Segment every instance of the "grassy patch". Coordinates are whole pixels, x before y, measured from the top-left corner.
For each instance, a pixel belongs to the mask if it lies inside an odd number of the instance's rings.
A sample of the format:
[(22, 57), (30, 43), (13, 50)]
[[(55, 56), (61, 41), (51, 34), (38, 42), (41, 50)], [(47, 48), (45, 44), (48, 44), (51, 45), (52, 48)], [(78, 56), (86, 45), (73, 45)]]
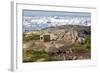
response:
[(81, 53), (82, 52), (89, 52), (91, 49), (91, 37), (89, 36), (88, 35), (85, 39), (85, 40), (83, 44), (75, 44), (71, 45), (74, 47), (72, 48), (76, 48), (74, 50)]
[(27, 42), (33, 40), (39, 40), (40, 39), (40, 35), (35, 34), (31, 34), (30, 36), (25, 37), (25, 33), (23, 36), (23, 42)]
[(40, 35), (34, 34), (33, 33), (30, 37), (30, 40), (39, 40), (40, 39)]
[(23, 62), (35, 62), (39, 60), (40, 59), (45, 59), (42, 61), (56, 61), (60, 60), (60, 59), (50, 55), (46, 52), (42, 50), (43, 51), (38, 51), (28, 50), (24, 50), (23, 53)]

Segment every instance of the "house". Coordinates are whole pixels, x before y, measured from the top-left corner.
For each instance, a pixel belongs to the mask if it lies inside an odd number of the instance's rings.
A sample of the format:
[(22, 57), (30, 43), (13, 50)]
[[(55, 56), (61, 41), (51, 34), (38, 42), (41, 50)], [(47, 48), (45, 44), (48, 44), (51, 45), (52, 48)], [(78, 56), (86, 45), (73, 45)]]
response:
[(42, 33), (40, 36), (40, 41), (42, 41), (46, 42), (50, 41), (50, 34), (48, 33)]
[(55, 34), (46, 32), (47, 33), (42, 33), (40, 36), (40, 41), (49, 42), (47, 41), (52, 41), (56, 40), (57, 36)]

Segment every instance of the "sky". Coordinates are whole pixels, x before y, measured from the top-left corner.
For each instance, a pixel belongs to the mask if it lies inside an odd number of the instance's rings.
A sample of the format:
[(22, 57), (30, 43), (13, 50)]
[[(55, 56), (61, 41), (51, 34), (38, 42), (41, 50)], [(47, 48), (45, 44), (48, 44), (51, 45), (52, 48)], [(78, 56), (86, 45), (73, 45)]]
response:
[[(57, 24), (57, 26), (69, 24), (72, 25), (70, 24), (78, 25), (76, 24), (81, 25), (87, 25), (86, 21), (87, 22), (88, 22), (90, 26), (91, 18), (91, 13), (77, 12), (66, 12), (62, 11), (64, 12), (60, 11), (47, 11), (33, 10), (23, 10), (23, 14), (22, 12), (23, 18), (23, 30), (40, 30), (44, 28), (51, 27), (55, 27)], [(61, 17), (59, 16), (64, 17), (68, 16), (67, 17), (66, 19), (65, 17), (64, 20), (66, 20), (68, 21), (63, 23), (61, 22), (60, 24), (60, 21), (59, 22), (58, 19), (57, 18), (55, 22), (54, 20), (55, 18), (52, 16), (56, 16), (59, 18), (59, 20), (64, 18), (60, 18), (59, 17)], [(35, 20), (37, 19), (32, 18), (33, 17), (39, 17), (39, 19)], [(32, 19), (28, 18), (26, 17), (32, 17), (30, 18)], [(24, 18), (25, 17), (27, 18)], [(48, 18), (49, 17), (51, 18)], [(55, 23), (56, 22), (58, 23)]]
[(91, 15), (91, 13), (77, 12), (71, 12), (57, 11), (47, 11), (33, 10), (23, 10), (23, 16), (74, 16), (72, 17), (77, 16), (85, 16), (90, 17)]

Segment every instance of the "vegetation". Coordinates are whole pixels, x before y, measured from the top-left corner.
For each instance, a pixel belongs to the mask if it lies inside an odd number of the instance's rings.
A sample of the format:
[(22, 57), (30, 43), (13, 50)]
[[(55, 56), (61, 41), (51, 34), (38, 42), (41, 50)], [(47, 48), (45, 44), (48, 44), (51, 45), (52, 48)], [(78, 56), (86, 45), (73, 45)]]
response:
[(43, 61), (54, 61), (61, 60), (57, 58), (51, 55), (50, 55), (46, 52), (42, 50), (43, 51), (38, 51), (28, 50), (24, 50), (23, 57), (23, 62), (31, 62), (40, 61), (38, 60), (43, 59)]
[(40, 39), (40, 35), (35, 34), (31, 34), (30, 36), (25, 37), (25, 34), (23, 34), (23, 42), (27, 42), (33, 40), (39, 40)]
[[(70, 27), (64, 26), (60, 26), (56, 28), (55, 28), (55, 33), (52, 29), (51, 31), (50, 29), (50, 33), (56, 34), (54, 35), (57, 36), (56, 40), (49, 40), (52, 39), (50, 35), (48, 34), (44, 34), (43, 37), (41, 35), (41, 39), (44, 41), (40, 41), (40, 35), (33, 33), (35, 34), (23, 34), (23, 61), (24, 63), (29, 62), (35, 62), (42, 61), (40, 62), (47, 61), (55, 61), (70, 60), (83, 59), (87, 59), (89, 58), (90, 60), (91, 53), (90, 55), (91, 51), (91, 36), (90, 38), (91, 34), (90, 27), (86, 27), (80, 26), (82, 27), (76, 26), (78, 27), (74, 26), (68, 26)], [(63, 30), (64, 32), (63, 34), (62, 31), (58, 31), (59, 30), (61, 29), (66, 29), (64, 30)], [(75, 36), (73, 35), (77, 36), (76, 35), (80, 37), (77, 37), (77, 39), (71, 36)], [(74, 31), (76, 31), (76, 34), (74, 34)], [(49, 32), (49, 30), (47, 31), (45, 32)], [(73, 29), (73, 30), (71, 29), (72, 27)], [(44, 33), (42, 30), (41, 33), (43, 32)], [(57, 33), (56, 30), (57, 28)], [(66, 39), (67, 38), (69, 39)], [(73, 41), (74, 40), (76, 41)]]
[(76, 49), (73, 50), (77, 50), (76, 51), (81, 53), (82, 52), (89, 52), (91, 49), (91, 37), (89, 36), (88, 35), (85, 39), (83, 44), (75, 44), (72, 46)]

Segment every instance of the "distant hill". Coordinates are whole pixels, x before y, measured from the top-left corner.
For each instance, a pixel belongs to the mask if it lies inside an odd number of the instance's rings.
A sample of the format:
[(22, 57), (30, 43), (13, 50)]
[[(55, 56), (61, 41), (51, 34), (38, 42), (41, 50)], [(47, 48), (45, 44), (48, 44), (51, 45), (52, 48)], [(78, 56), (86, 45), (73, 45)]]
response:
[(44, 30), (51, 31), (63, 29), (66, 31), (68, 31), (72, 30), (76, 31), (80, 33), (86, 34), (88, 34), (86, 35), (91, 34), (91, 26), (86, 26), (74, 25), (60, 25), (62, 26), (53, 27), (49, 27), (41, 30), (41, 31)]

